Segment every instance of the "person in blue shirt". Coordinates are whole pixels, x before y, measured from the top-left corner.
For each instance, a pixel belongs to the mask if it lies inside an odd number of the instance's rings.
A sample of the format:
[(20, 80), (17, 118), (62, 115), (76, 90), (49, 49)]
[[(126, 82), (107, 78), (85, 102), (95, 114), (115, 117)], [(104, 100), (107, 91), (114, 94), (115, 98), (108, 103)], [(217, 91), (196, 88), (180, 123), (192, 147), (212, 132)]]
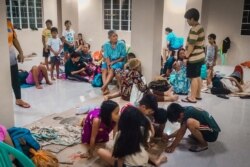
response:
[(102, 67), (103, 83), (104, 83), (101, 89), (102, 90), (104, 95), (109, 94), (108, 85), (112, 80), (115, 75), (115, 70), (123, 69), (124, 63), (124, 59), (126, 56), (126, 47), (124, 43), (124, 42), (118, 40), (118, 36), (116, 32), (114, 30), (110, 30), (108, 33), (108, 36), (110, 41), (106, 42), (103, 46), (104, 56), (104, 60), (106, 60), (102, 63)]
[[(180, 37), (178, 37), (176, 36), (171, 28), (167, 27), (166, 29), (165, 27), (165, 32), (166, 36), (165, 37), (167, 45), (166, 46), (168, 47), (164, 48), (163, 53), (163, 59), (164, 63), (166, 61), (168, 56), (171, 55), (172, 51), (178, 50), (183, 47), (184, 42), (184, 38)], [(168, 55), (167, 53), (168, 51)]]

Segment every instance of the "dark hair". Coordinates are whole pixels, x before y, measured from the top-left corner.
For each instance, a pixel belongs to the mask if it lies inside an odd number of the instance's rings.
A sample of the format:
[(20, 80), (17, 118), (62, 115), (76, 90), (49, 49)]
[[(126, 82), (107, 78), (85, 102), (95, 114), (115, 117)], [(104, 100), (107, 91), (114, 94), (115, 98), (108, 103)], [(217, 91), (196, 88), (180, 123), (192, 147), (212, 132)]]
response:
[(110, 37), (114, 34), (116, 34), (116, 31), (114, 30), (109, 30), (108, 33), (108, 37)]
[(104, 101), (101, 105), (101, 111), (99, 116), (100, 116), (102, 122), (108, 127), (110, 127), (112, 120), (111, 116), (113, 111), (114, 111), (115, 108), (119, 106), (117, 103), (111, 100), (106, 100), (108, 101)]
[(177, 53), (177, 60), (183, 60), (181, 59), (180, 58), (179, 56), (181, 51), (185, 51), (185, 49), (184, 48), (180, 48)]
[(213, 34), (209, 34), (208, 37), (213, 39), (216, 40), (216, 35), (212, 33)]
[(47, 19), (45, 23), (47, 23), (45, 24), (50, 23), (52, 26), (52, 20), (48, 19), (48, 21)]
[(89, 49), (90, 49), (91, 45), (88, 43), (84, 43), (84, 45), (87, 44)]
[(80, 57), (80, 53), (78, 52), (75, 52), (71, 53), (70, 57), (73, 58), (75, 58)]
[(58, 34), (58, 29), (56, 27), (52, 27), (51, 30), (51, 34), (53, 32), (57, 32)]
[(167, 116), (169, 121), (173, 123), (173, 122), (177, 122), (178, 118), (179, 120), (180, 114), (180, 113), (184, 112), (184, 106), (183, 108), (180, 104), (174, 103), (173, 103), (169, 105), (167, 109)]
[(149, 120), (136, 108), (132, 106), (129, 106), (125, 108), (120, 117), (118, 125), (118, 134), (117, 139), (114, 145), (113, 156), (117, 158), (125, 157), (127, 155), (131, 155), (137, 152), (141, 152), (140, 145), (145, 143), (147, 141), (149, 134)]
[(72, 22), (70, 20), (66, 20), (64, 23), (65, 26), (67, 24), (70, 23)]
[(166, 29), (165, 27), (165, 31), (169, 32), (170, 34), (173, 30), (171, 28), (167, 27)]
[(79, 33), (77, 34), (82, 36), (82, 33)]
[(192, 8), (187, 11), (186, 12), (184, 16), (186, 19), (190, 19), (191, 21), (192, 17), (195, 21), (198, 21), (200, 17), (199, 11), (197, 9), (193, 8)]
[(165, 124), (167, 121), (167, 111), (163, 108), (157, 108), (159, 109), (155, 111), (154, 114), (154, 119), (156, 123), (161, 124)]
[(140, 105), (145, 105), (147, 109), (153, 109), (151, 110), (156, 111), (158, 108), (158, 104), (156, 96), (152, 95), (154, 94), (149, 93), (145, 93), (142, 98), (139, 102)]
[(130, 58), (136, 58), (136, 55), (134, 53), (130, 52), (131, 53), (128, 53), (127, 57)]

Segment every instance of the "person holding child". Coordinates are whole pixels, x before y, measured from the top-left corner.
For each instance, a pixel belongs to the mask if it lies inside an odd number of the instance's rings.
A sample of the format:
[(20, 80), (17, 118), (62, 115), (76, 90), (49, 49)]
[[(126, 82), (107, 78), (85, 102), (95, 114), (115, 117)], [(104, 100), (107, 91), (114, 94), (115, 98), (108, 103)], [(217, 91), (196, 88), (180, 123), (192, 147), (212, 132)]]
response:
[(108, 85), (112, 80), (115, 75), (115, 70), (119, 69), (123, 69), (124, 63), (124, 59), (126, 56), (126, 47), (124, 43), (124, 42), (118, 40), (118, 36), (116, 32), (113, 30), (111, 30), (108, 32), (108, 36), (110, 41), (105, 43), (103, 46), (104, 56), (105, 60), (102, 64), (102, 75), (103, 83), (104, 83), (101, 89), (104, 95), (108, 94), (109, 92)]
[(109, 100), (102, 103), (100, 108), (96, 108), (88, 113), (88, 114), (83, 125), (82, 138), (82, 143), (85, 144), (89, 145), (89, 149), (88, 152), (81, 155), (82, 158), (92, 158), (96, 143), (104, 143), (109, 141), (109, 135), (112, 130), (114, 135), (115, 135), (117, 130), (117, 125), (119, 118), (119, 106), (116, 102)]
[(48, 42), (47, 44), (50, 51), (50, 53), (51, 59), (50, 57), (51, 63), (51, 80), (55, 80), (53, 73), (54, 69), (55, 66), (56, 68), (56, 75), (58, 80), (59, 78), (59, 71), (60, 59), (60, 55), (63, 48), (63, 45), (60, 38), (58, 38), (58, 29), (55, 27), (51, 28), (51, 30), (52, 38), (49, 38)]

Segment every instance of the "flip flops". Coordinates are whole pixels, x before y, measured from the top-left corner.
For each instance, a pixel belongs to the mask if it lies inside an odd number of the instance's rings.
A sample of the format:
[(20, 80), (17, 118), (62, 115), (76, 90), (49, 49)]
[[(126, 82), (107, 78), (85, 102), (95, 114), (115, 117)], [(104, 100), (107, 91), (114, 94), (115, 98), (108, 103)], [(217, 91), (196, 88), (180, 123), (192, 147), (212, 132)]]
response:
[(197, 101), (192, 101), (188, 98), (190, 97), (187, 97), (181, 100), (182, 102), (191, 103), (197, 103)]
[(23, 108), (30, 108), (31, 106), (27, 103), (24, 102), (19, 104), (16, 103), (16, 105), (17, 105)]
[(191, 146), (189, 149), (189, 151), (194, 152), (199, 152), (204, 151), (208, 149), (208, 146), (206, 146), (202, 147), (198, 145), (193, 145), (195, 146)]

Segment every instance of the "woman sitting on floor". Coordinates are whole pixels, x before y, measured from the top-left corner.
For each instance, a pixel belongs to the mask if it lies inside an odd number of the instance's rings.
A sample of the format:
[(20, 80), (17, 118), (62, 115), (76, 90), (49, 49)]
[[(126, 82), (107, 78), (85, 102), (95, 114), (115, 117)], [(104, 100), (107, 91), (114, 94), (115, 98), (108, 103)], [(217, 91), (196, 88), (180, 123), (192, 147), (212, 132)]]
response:
[(52, 82), (49, 80), (47, 71), (46, 66), (45, 66), (41, 64), (38, 66), (33, 66), (29, 73), (25, 71), (19, 69), (19, 77), (20, 81), (23, 80), (22, 82), (30, 85), (35, 85), (37, 89), (42, 89), (44, 88), (40, 85), (42, 80), (44, 79), (42, 78), (45, 78), (46, 84), (51, 85), (52, 85)]
[(119, 105), (115, 102), (110, 100), (108, 101), (104, 101), (101, 106), (100, 108), (97, 108), (89, 112), (86, 118), (83, 126), (82, 137), (82, 143), (85, 144), (89, 145), (89, 149), (87, 153), (81, 155), (82, 158), (90, 158), (93, 156), (93, 152), (95, 148), (95, 144), (97, 143), (101, 143), (108, 142), (109, 140), (109, 134), (113, 129), (113, 134), (115, 135), (117, 128), (117, 123), (119, 119)]
[[(103, 98), (106, 100), (118, 97), (122, 96), (121, 97), (122, 99), (126, 101), (130, 101), (131, 92), (132, 90), (133, 84), (136, 84), (137, 88), (143, 93), (150, 92), (150, 90), (147, 86), (143, 81), (142, 79), (143, 75), (141, 73), (141, 63), (138, 59), (134, 58), (132, 59), (130, 59), (128, 63), (129, 70), (125, 70), (117, 71), (118, 74), (119, 72), (119, 77), (121, 78), (121, 82), (120, 91), (110, 95), (107, 95)], [(178, 96), (174, 95), (173, 94), (171, 88), (169, 91), (163, 92), (157, 92), (156, 94), (158, 102), (159, 101), (174, 101), (178, 100)], [(154, 90), (153, 93), (155, 94)]]

